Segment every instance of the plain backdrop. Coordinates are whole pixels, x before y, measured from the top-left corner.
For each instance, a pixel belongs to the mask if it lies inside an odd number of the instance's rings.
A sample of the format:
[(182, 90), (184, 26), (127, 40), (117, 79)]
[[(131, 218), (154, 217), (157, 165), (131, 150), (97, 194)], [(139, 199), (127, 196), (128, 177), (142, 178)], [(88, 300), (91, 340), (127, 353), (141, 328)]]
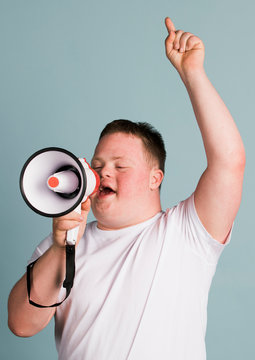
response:
[(208, 360), (227, 360), (254, 359), (254, 309), (255, 297), (254, 274), (255, 270), (254, 259), (255, 246), (253, 233), (254, 217), (253, 209), (254, 197), (254, 79), (254, 2), (250, 0), (195, 0), (191, 1), (153, 0), (0, 0), (0, 34), (1, 54), (0, 58), (1, 140), (1, 239), (0, 357), (4, 360), (21, 359), (57, 359), (54, 338), (54, 321), (39, 334), (31, 338), (23, 339), (14, 336), (7, 327), (7, 298), (12, 287), (25, 271), (27, 261), (36, 246), (51, 230), (51, 220), (38, 215), (28, 208), (21, 196), (19, 188), (19, 175), (24, 162), (35, 151), (48, 146), (59, 146), (90, 160), (100, 131), (107, 122), (121, 118), (137, 121), (146, 121), (154, 125), (163, 135), (168, 153), (165, 178), (162, 189), (162, 202), (163, 210), (174, 205), (191, 194), (206, 166), (206, 161), (202, 141), (186, 91), (176, 71), (165, 57), (164, 40), (167, 34), (164, 24), (164, 18), (169, 15), (178, 27), (202, 37), (206, 48), (205, 67), (208, 75), (229, 108), (236, 122), (244, 141), (247, 157), (247, 162), (242, 203), (236, 219), (231, 243), (222, 254), (210, 292), (208, 310), (208, 324), (206, 337)]

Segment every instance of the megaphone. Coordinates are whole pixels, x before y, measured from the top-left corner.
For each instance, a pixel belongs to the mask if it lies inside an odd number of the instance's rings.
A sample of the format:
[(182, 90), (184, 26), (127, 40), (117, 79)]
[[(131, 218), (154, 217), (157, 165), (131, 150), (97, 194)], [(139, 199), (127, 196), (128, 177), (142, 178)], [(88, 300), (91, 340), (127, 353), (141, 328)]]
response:
[[(99, 186), (100, 182), (99, 176), (90, 166), (85, 158), (78, 158), (69, 151), (62, 148), (54, 147), (49, 147), (40, 150), (31, 155), (24, 165), (20, 175), (20, 188), (22, 196), (29, 207), (38, 214), (48, 217), (59, 217), (65, 215), (74, 210), (81, 213), (81, 203), (86, 200), (89, 196), (96, 192)], [(66, 240), (67, 244), (72, 245), (76, 243), (78, 232), (78, 227), (68, 231)]]

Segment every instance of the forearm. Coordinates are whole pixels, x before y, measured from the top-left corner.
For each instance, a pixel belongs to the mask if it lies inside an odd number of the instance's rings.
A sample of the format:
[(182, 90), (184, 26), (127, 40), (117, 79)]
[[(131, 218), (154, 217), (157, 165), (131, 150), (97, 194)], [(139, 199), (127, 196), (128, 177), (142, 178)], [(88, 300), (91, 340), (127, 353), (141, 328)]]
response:
[[(50, 305), (57, 302), (58, 295), (65, 277), (65, 253), (64, 248), (57, 248), (53, 246), (34, 264), (32, 272), (32, 276), (31, 299), (35, 302), (44, 305)], [(8, 304), (8, 323), (11, 330), (18, 336), (32, 336), (44, 328), (55, 313), (55, 308), (38, 308), (29, 304), (28, 300), (26, 280), (26, 273), (13, 288), (10, 294)]]
[(180, 30), (176, 30), (174, 25), (170, 18), (166, 18), (165, 23), (168, 31), (168, 35), (165, 42), (166, 54), (169, 60), (179, 73), (187, 89), (203, 139), (208, 163), (208, 167), (215, 167), (223, 169), (227, 167), (236, 168), (244, 165), (245, 157), (243, 144), (240, 135), (234, 122), (227, 108), (207, 77), (205, 73), (203, 65), (204, 59), (204, 46), (201, 40), (196, 36), (190, 33)]
[(181, 76), (189, 95), (202, 136), (205, 148), (207, 158), (208, 166), (217, 165), (226, 167), (231, 166), (235, 167), (243, 164), (245, 157), (244, 149), (241, 137), (232, 117), (226, 106), (206, 75), (204, 69), (200, 69), (195, 71), (191, 71), (187, 74)]

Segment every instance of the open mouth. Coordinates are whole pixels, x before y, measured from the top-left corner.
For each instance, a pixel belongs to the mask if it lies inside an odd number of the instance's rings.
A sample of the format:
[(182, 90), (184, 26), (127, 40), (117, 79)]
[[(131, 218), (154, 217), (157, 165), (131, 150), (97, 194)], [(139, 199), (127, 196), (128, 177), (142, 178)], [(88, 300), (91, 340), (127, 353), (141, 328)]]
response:
[(115, 191), (111, 188), (107, 186), (100, 186), (99, 189), (99, 194), (102, 195), (109, 195), (114, 194), (117, 192)]

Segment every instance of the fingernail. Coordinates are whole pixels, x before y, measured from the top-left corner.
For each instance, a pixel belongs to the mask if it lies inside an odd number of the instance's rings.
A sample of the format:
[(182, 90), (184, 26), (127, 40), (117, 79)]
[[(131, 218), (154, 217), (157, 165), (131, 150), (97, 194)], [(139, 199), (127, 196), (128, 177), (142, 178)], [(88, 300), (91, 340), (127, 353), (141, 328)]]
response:
[(184, 49), (182, 48), (181, 47), (179, 51), (182, 53), (184, 52)]

